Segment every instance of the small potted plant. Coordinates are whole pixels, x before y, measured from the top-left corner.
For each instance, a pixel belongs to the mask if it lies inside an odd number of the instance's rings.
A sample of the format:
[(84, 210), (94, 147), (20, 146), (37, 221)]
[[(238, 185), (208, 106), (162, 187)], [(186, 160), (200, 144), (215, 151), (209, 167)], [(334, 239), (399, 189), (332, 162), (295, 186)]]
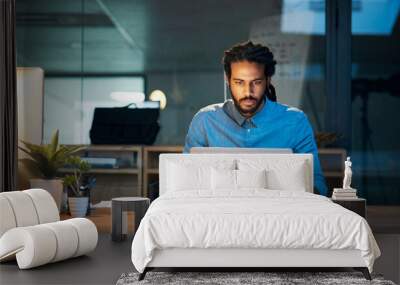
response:
[(53, 197), (59, 210), (61, 206), (63, 187), (63, 181), (57, 176), (60, 168), (64, 167), (67, 159), (73, 154), (83, 149), (81, 146), (65, 146), (59, 145), (59, 131), (57, 130), (53, 133), (50, 144), (37, 145), (25, 141), (21, 141), (24, 145), (23, 147), (19, 146), (19, 149), (27, 154), (30, 158), (24, 158), (20, 160), (27, 168), (31, 174), (38, 178), (30, 179), (30, 188), (41, 188), (47, 190)]
[(68, 192), (68, 201), (70, 213), (72, 217), (83, 217), (87, 215), (89, 203), (90, 190), (93, 186), (95, 182), (95, 179), (86, 175), (91, 168), (89, 163), (83, 160), (77, 156), (72, 156), (67, 159), (67, 163), (68, 167), (72, 169), (73, 174), (67, 175), (63, 178), (64, 187), (66, 187)]

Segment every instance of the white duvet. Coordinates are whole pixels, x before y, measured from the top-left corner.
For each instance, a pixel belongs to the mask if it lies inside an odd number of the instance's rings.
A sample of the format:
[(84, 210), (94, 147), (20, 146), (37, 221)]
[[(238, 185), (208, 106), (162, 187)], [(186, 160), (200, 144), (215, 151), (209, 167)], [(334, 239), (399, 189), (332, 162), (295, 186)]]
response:
[(141, 222), (132, 244), (132, 261), (136, 269), (141, 273), (152, 258), (155, 249), (176, 248), (264, 248), (339, 249), (359, 249), (367, 267), (371, 273), (374, 261), (380, 255), (380, 251), (369, 226), (365, 219), (354, 213), (332, 202), (326, 197), (305, 192), (293, 191), (283, 191), (259, 189), (249, 189), (231, 192), (219, 192), (218, 197), (213, 193), (191, 191), (173, 192), (165, 194), (154, 201)]

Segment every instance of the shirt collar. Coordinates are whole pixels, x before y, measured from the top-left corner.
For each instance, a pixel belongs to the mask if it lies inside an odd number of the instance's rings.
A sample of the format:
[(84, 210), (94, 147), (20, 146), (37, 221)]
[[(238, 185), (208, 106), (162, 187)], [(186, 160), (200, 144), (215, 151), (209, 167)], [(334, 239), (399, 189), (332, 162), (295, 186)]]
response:
[(260, 117), (260, 113), (262, 113), (266, 109), (266, 105), (270, 105), (267, 103), (270, 103), (268, 99), (264, 100), (264, 104), (261, 109), (256, 112), (252, 117), (248, 118), (248, 119), (241, 114), (237, 109), (232, 99), (229, 99), (224, 102), (223, 107), (224, 112), (233, 120), (240, 126), (243, 126), (247, 122), (254, 127), (258, 127), (257, 126), (255, 122), (255, 118), (257, 121), (257, 117)]
[(233, 120), (240, 126), (242, 126), (244, 123), (246, 119), (237, 109), (232, 99), (229, 99), (224, 102), (223, 107), (224, 112)]

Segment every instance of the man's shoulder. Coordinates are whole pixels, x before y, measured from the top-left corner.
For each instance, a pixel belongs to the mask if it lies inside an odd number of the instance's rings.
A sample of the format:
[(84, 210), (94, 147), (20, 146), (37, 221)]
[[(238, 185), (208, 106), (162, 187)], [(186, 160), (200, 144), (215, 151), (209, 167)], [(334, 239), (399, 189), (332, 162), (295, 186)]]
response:
[(276, 109), (281, 116), (284, 116), (289, 119), (299, 121), (297, 120), (302, 120), (306, 119), (306, 114), (300, 109), (299, 108), (288, 105), (281, 103), (275, 102), (276, 106)]
[(223, 110), (223, 104), (225, 103), (217, 103), (215, 104), (211, 104), (200, 109), (195, 115), (195, 117), (200, 118), (204, 118), (210, 116), (216, 116), (220, 114)]
[(214, 103), (216, 104), (211, 104), (200, 109), (199, 112), (199, 113), (202, 112), (206, 112), (211, 113), (221, 111), (223, 107), (224, 103)]

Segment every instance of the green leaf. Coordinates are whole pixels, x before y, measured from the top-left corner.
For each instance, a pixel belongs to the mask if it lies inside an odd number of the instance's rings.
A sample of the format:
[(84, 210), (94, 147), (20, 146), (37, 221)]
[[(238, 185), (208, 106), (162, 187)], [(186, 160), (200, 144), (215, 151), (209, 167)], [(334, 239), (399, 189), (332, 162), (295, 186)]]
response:
[(59, 168), (64, 167), (68, 158), (73, 154), (84, 149), (86, 147), (78, 146), (59, 146), (59, 131), (57, 130), (53, 133), (50, 144), (44, 145), (38, 145), (27, 142), (21, 140), (22, 146), (18, 146), (19, 149), (25, 153), (30, 157), (30, 162), (22, 162), (28, 164), (30, 168), (34, 168), (40, 171), (43, 177), (50, 179), (56, 177)]
[(37, 164), (34, 160), (28, 158), (24, 158), (19, 160), (26, 168), (30, 174), (36, 177), (43, 177), (43, 176), (40, 170), (38, 169)]
[(51, 154), (54, 155), (52, 154), (56, 153), (58, 147), (59, 139), (59, 130), (57, 129), (53, 134), (51, 139), (50, 148), (50, 150), (49, 148)]

